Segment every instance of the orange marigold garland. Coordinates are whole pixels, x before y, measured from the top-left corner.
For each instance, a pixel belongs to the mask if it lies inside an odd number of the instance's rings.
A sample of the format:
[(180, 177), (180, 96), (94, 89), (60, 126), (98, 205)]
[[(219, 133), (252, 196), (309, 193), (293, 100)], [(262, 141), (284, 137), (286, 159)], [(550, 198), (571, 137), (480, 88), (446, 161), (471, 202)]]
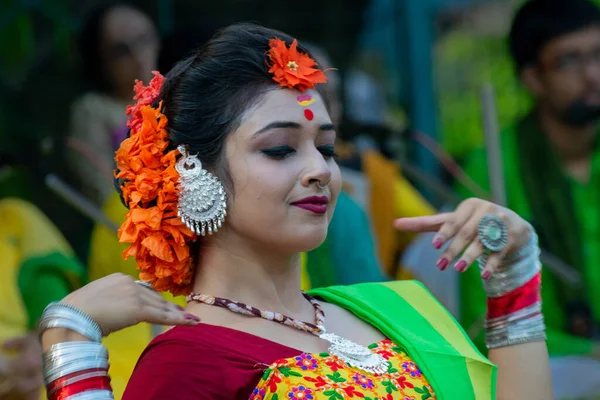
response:
[(285, 42), (276, 38), (269, 41), (270, 50), (266, 53), (270, 60), (270, 66), (269, 73), (273, 73), (273, 79), (283, 87), (294, 88), (304, 92), (308, 89), (313, 89), (317, 83), (327, 83), (327, 78), (322, 70), (315, 68), (318, 64), (307, 54), (297, 50), (298, 41), (294, 39), (292, 45), (288, 48)]
[(166, 129), (167, 119), (161, 112), (162, 102), (155, 109), (152, 104), (158, 96), (164, 79), (158, 72), (153, 72), (154, 76), (147, 87), (137, 80), (134, 88), (136, 104), (127, 108), (129, 118), (130, 136), (122, 142), (116, 153), (117, 170), (115, 176), (125, 182), (121, 188), (124, 200), (129, 208), (126, 218), (118, 233), (119, 241), (132, 244), (122, 253), (125, 259), (131, 256), (135, 256), (141, 280), (151, 283), (157, 291), (168, 291), (176, 295), (189, 293), (193, 271), (193, 258), (190, 254), (190, 243), (195, 240), (195, 236), (177, 216), (178, 193), (178, 174), (175, 168), (178, 151), (174, 150), (164, 153), (170, 143)]

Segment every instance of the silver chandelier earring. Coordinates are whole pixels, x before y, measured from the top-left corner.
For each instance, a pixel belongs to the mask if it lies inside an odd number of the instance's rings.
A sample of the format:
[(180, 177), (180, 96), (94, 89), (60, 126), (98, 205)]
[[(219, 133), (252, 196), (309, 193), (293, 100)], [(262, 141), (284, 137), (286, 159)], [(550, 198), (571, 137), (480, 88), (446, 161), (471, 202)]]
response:
[(202, 164), (197, 156), (189, 154), (185, 146), (181, 145), (177, 148), (182, 155), (175, 167), (180, 176), (179, 186), (178, 215), (185, 224), (195, 233), (203, 236), (212, 234), (222, 227), (226, 214), (226, 195), (222, 184), (217, 177), (202, 168)]

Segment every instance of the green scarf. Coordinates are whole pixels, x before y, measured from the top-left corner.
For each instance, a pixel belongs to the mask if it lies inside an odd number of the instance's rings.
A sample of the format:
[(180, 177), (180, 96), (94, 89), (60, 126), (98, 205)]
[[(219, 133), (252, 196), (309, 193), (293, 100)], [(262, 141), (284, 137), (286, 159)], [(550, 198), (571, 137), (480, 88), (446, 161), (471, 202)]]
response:
[(496, 398), (496, 367), (480, 353), (457, 322), (418, 281), (397, 281), (385, 283), (371, 283), (315, 289), (308, 291), (311, 295), (322, 298), (328, 302), (349, 310), (359, 318), (375, 327), (393, 342), (402, 347), (421, 369), (436, 394), (437, 399), (492, 400)]
[[(557, 257), (577, 270), (581, 271), (584, 261), (580, 230), (569, 180), (561, 169), (560, 162), (540, 126), (537, 113), (533, 112), (520, 121), (516, 128), (517, 136), (519, 168), (525, 192), (532, 214), (532, 222), (538, 234), (541, 247), (550, 251)], [(556, 285), (562, 290), (567, 302), (580, 301), (581, 294), (586, 291), (575, 288), (568, 288), (564, 285)]]

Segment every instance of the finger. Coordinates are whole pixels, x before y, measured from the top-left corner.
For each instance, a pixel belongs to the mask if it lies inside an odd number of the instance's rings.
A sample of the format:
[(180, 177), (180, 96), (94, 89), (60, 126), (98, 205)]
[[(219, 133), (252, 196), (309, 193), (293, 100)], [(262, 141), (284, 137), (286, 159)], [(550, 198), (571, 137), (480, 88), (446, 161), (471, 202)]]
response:
[(408, 218), (399, 218), (394, 221), (394, 227), (399, 230), (407, 232), (436, 232), (450, 218), (453, 213), (442, 213), (431, 216), (427, 216)]
[(151, 307), (147, 307), (145, 310), (145, 316), (144, 321), (154, 324), (167, 325), (197, 325), (201, 320), (197, 316), (179, 311), (170, 311), (163, 309), (159, 309)]
[(473, 218), (464, 221), (461, 225), (462, 220), (452, 221), (448, 225), (444, 225), (436, 236), (441, 240), (445, 241), (452, 239), (451, 243), (443, 252), (438, 262), (438, 268), (443, 270), (450, 264), (459, 257), (466, 247), (476, 239), (477, 231), (477, 221)]
[(16, 383), (15, 388), (17, 390), (21, 393), (30, 393), (34, 391), (39, 392), (43, 384), (43, 377), (40, 369), (40, 372), (24, 378), (18, 379)]
[(19, 350), (26, 346), (27, 345), (29, 340), (31, 340), (30, 336), (28, 335), (29, 336), (24, 336), (20, 337), (12, 338), (4, 342), (2, 346), (4, 350)]
[(467, 248), (461, 256), (457, 263), (455, 264), (455, 268), (457, 272), (463, 272), (467, 270), (476, 260), (484, 254), (485, 248), (477, 236)]
[(29, 351), (22, 353), (17, 357), (10, 361), (10, 371), (15, 375), (20, 376), (24, 376), (31, 375), (38, 372), (42, 370), (42, 350), (40, 346), (39, 348), (35, 349), (30, 349)]

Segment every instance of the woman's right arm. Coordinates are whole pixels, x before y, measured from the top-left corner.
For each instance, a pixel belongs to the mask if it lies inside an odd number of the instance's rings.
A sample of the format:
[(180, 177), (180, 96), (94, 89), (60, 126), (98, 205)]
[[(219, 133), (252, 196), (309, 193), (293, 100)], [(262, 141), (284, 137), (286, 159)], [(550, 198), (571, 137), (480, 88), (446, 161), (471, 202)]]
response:
[(107, 381), (108, 362), (105, 349), (101, 343), (101, 337), (141, 322), (165, 325), (194, 325), (200, 322), (197, 317), (185, 313), (181, 307), (168, 302), (159, 294), (136, 283), (131, 277), (121, 274), (114, 274), (93, 282), (70, 294), (60, 302), (51, 304), (44, 313), (40, 323), (42, 347), (45, 359), (44, 374), (48, 390), (71, 392), (87, 387), (87, 390), (96, 388), (105, 395), (110, 388)]

